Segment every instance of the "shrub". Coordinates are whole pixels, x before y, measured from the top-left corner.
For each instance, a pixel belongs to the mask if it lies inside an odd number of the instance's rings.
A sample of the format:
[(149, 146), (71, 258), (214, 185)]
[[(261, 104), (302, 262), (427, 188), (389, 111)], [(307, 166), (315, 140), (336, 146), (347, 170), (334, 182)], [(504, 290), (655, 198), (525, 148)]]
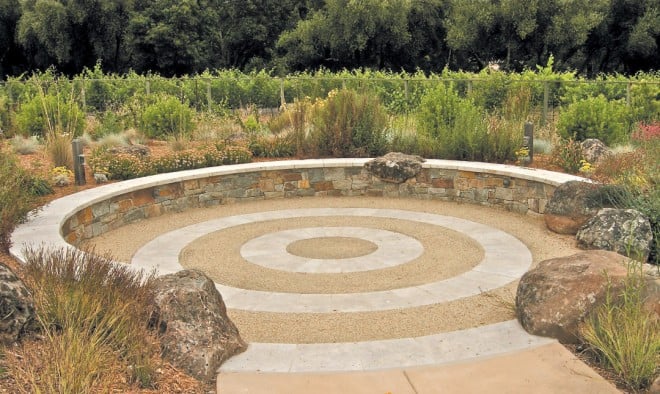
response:
[(296, 149), (293, 143), (293, 137), (286, 135), (288, 136), (257, 135), (251, 139), (248, 147), (254, 157), (291, 157), (296, 153)]
[(565, 171), (572, 174), (578, 173), (583, 164), (584, 157), (582, 148), (580, 143), (571, 138), (561, 141), (554, 146), (552, 153), (554, 164), (558, 165)]
[(35, 153), (39, 148), (39, 140), (35, 137), (25, 137), (18, 135), (16, 135), (10, 140), (10, 144), (14, 152), (23, 155)]
[(14, 156), (8, 152), (0, 152), (0, 250), (7, 253), (11, 245), (11, 234), (16, 226), (25, 220), (29, 211), (34, 208), (36, 202), (34, 189), (31, 185), (34, 181), (31, 176), (19, 166)]
[(16, 114), (16, 122), (20, 133), (26, 136), (35, 136), (46, 137), (49, 132), (57, 131), (61, 133), (68, 133), (75, 137), (82, 135), (85, 125), (85, 118), (77, 103), (72, 98), (64, 99), (57, 95), (50, 94), (46, 95), (42, 93), (23, 103), (19, 108)]
[(46, 350), (40, 363), (45, 370), (36, 372), (31, 364), (12, 366), (15, 377), (34, 392), (89, 392), (95, 389), (105, 389), (116, 370), (130, 371), (131, 379), (145, 388), (151, 384), (155, 368), (151, 360), (158, 350), (149, 330), (149, 325), (154, 316), (153, 287), (154, 275), (143, 275), (126, 266), (112, 262), (110, 257), (84, 253), (74, 248), (52, 250), (43, 247), (26, 250), (25, 282), (32, 291), (39, 322), (45, 336)]
[(385, 109), (377, 98), (346, 89), (329, 92), (327, 99), (318, 106), (311, 121), (314, 126), (312, 137), (317, 144), (321, 155), (328, 155), (336, 157), (364, 157), (383, 154), (387, 150), (385, 134), (388, 118)]
[(470, 160), (484, 160), (484, 149), (488, 149), (488, 125), (485, 118), (485, 114), (469, 99), (463, 99), (451, 88), (446, 87), (443, 83), (427, 93), (422, 99), (418, 116), (418, 131), (430, 139), (435, 146), (435, 150), (440, 158), (447, 159)]
[(625, 281), (622, 294), (613, 294), (610, 287), (605, 301), (585, 322), (581, 329), (581, 334), (591, 350), (605, 366), (612, 369), (629, 388), (635, 391), (645, 388), (651, 383), (656, 374), (660, 359), (660, 321), (656, 319), (644, 307), (644, 298), (646, 282), (640, 265), (636, 263), (631, 263), (630, 271)]
[(69, 134), (49, 133), (46, 139), (46, 149), (55, 167), (63, 166), (73, 170), (73, 160), (72, 143), (73, 137)]
[(591, 97), (570, 104), (560, 115), (557, 127), (557, 131), (562, 138), (571, 138), (580, 141), (591, 138), (599, 139), (607, 145), (612, 145), (626, 140), (630, 130), (630, 112), (623, 101), (609, 101), (602, 95)]
[(142, 129), (148, 137), (165, 139), (167, 137), (177, 137), (189, 134), (193, 128), (192, 122), (194, 111), (186, 104), (181, 103), (177, 98), (170, 96), (163, 95), (158, 97), (155, 103), (146, 107), (141, 117), (141, 121)]
[(170, 154), (155, 158), (144, 157), (123, 153), (110, 153), (106, 148), (100, 147), (93, 150), (90, 156), (88, 163), (94, 173), (103, 173), (110, 179), (124, 180), (162, 173), (231, 164), (236, 164), (250, 162), (252, 158), (251, 152), (247, 148), (232, 146), (217, 146), (208, 144), (200, 147)]

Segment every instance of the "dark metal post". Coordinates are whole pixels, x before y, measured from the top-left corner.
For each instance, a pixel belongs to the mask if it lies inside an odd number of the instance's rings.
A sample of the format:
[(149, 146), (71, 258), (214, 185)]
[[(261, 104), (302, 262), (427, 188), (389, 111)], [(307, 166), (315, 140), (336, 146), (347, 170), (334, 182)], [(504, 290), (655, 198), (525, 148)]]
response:
[(529, 161), (529, 163), (532, 163), (533, 159), (533, 131), (534, 127), (532, 122), (526, 122), (524, 126), (524, 141), (523, 145), (528, 149)]
[(75, 181), (77, 185), (85, 185), (86, 182), (85, 177), (84, 162), (83, 147), (82, 142), (78, 139), (74, 139), (72, 142), (72, 146), (74, 166), (74, 171)]

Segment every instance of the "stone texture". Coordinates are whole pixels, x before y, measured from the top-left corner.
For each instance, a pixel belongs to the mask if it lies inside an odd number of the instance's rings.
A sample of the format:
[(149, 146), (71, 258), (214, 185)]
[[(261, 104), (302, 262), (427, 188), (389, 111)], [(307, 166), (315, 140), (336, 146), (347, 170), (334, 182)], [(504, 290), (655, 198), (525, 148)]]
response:
[(365, 163), (365, 169), (382, 180), (387, 182), (402, 183), (411, 178), (415, 177), (422, 169), (421, 165), (425, 160), (418, 156), (405, 154), (397, 152), (391, 152), (381, 157), (377, 158)]
[(157, 279), (155, 301), (160, 311), (159, 330), (163, 357), (174, 365), (184, 370), (192, 376), (205, 382), (215, 381), (217, 368), (228, 358), (245, 350), (247, 346), (240, 336), (236, 327), (227, 316), (225, 305), (212, 280), (200, 271), (194, 270), (186, 270), (163, 276)]
[(649, 219), (638, 211), (633, 209), (623, 209), (603, 208), (592, 218), (586, 222), (576, 235), (578, 246), (585, 249), (599, 249), (613, 251), (623, 255), (638, 259), (644, 262), (648, 259), (653, 241), (653, 234)]
[(36, 323), (34, 306), (31, 294), (22, 281), (7, 267), (0, 263), (0, 344), (7, 345), (17, 341), (21, 335), (31, 330), (36, 327)]
[(601, 141), (597, 139), (587, 139), (581, 142), (581, 146), (583, 154), (585, 160), (592, 164), (596, 163), (602, 158), (607, 156), (611, 154), (611, 150)]
[(556, 188), (546, 207), (544, 218), (547, 227), (554, 232), (561, 234), (576, 234), (580, 227), (596, 214), (600, 206), (595, 206), (595, 203), (588, 198), (591, 193), (600, 186), (590, 183), (578, 181), (570, 181), (562, 184)]
[(563, 257), (541, 261), (538, 266), (524, 274), (520, 281), (516, 296), (516, 313), (521, 325), (531, 334), (555, 338), (564, 343), (576, 343), (578, 336), (578, 324), (596, 307), (604, 301), (608, 286), (608, 277), (611, 282), (613, 291), (619, 291), (627, 274), (626, 258), (613, 252), (605, 251), (589, 251)]

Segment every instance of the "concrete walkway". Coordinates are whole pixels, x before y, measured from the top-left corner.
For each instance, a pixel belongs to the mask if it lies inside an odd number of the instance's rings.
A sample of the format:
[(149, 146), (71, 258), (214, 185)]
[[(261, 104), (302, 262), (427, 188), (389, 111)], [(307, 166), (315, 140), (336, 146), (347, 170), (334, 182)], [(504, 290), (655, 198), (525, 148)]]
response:
[(312, 393), (365, 394), (418, 394), (519, 393), (550, 394), (566, 393), (597, 394), (620, 393), (617, 389), (559, 344), (554, 342), (539, 347), (492, 357), (485, 357), (465, 362), (417, 368), (403, 368), (357, 373), (293, 373), (223, 372), (218, 376), (217, 389), (218, 394), (308, 394)]

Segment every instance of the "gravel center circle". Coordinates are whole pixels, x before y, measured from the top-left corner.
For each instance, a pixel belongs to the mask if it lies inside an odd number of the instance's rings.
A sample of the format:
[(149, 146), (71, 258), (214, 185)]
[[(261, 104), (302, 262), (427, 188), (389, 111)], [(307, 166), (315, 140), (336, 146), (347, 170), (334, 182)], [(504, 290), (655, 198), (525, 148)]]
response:
[(340, 237), (320, 237), (305, 239), (293, 242), (287, 245), (286, 250), (289, 254), (312, 259), (344, 259), (364, 256), (372, 253), (378, 249), (377, 244), (366, 240), (349, 237)]

